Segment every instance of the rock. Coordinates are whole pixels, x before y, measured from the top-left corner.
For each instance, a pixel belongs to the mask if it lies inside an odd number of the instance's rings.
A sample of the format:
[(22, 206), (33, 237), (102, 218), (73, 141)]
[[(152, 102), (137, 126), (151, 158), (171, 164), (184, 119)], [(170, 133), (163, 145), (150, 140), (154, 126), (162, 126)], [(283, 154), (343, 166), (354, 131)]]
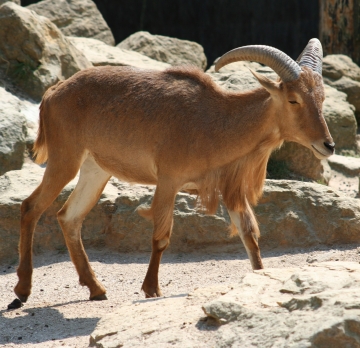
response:
[(281, 247), (289, 248), (294, 247), (308, 247), (312, 245), (325, 245), (358, 243), (359, 239), (360, 217), (360, 210), (359, 201), (331, 189), (327, 186), (305, 182), (286, 180), (266, 180), (263, 196), (255, 210), (261, 232), (260, 247), (264, 249), (273, 249)]
[[(249, 69), (256, 70), (263, 68), (263, 67), (260, 63), (248, 61), (241, 61), (237, 62), (231, 63), (221, 68), (220, 72), (221, 74), (228, 73), (237, 73), (241, 71), (248, 72), (249, 72)], [(215, 73), (215, 65), (219, 57), (207, 71), (209, 73)]]
[(335, 80), (337, 80), (344, 76), (354, 80), (360, 82), (360, 67), (353, 62), (351, 58), (345, 55), (337, 54), (331, 54), (333, 55), (328, 55), (323, 58), (323, 76)]
[(326, 79), (325, 82), (329, 85), (346, 94), (347, 96), (347, 101), (355, 107), (355, 113), (358, 125), (360, 121), (360, 82), (351, 79), (347, 77), (344, 76), (339, 79), (335, 81), (334, 81), (330, 79)]
[[(360, 339), (359, 331), (360, 327), (358, 296), (360, 271), (359, 264), (350, 262), (346, 263), (329, 262), (316, 264), (311, 267), (306, 267), (290, 269), (272, 269), (259, 271), (245, 276), (239, 285), (220, 298), (204, 305), (203, 309), (208, 316), (224, 323), (217, 331), (214, 340), (215, 346), (268, 347), (358, 347)], [(201, 328), (205, 329), (206, 325)]]
[(8, 92), (2, 87), (0, 87), (0, 175), (1, 175), (8, 171), (12, 170), (21, 169), (24, 161), (24, 155), (26, 144), (26, 140), (28, 135), (27, 128), (27, 120), (25, 114), (30, 114), (32, 105), (30, 102), (23, 102)]
[[(150, 186), (132, 185), (120, 182), (116, 179), (111, 179), (107, 185), (98, 203), (87, 216), (84, 222), (82, 232), (84, 244), (88, 247), (106, 247), (120, 252), (133, 251), (151, 251), (152, 223), (139, 216), (136, 210), (141, 204), (149, 205), (153, 199), (154, 188)], [(217, 214), (213, 216), (204, 215), (196, 210), (196, 197), (183, 193), (178, 193), (174, 213), (174, 230), (169, 251), (186, 251), (209, 246), (223, 245), (230, 250), (235, 250), (239, 248), (240, 240), (229, 237), (229, 219), (224, 207), (219, 207)], [(45, 169), (35, 164), (25, 164), (22, 170), (10, 171), (0, 177), (0, 239), (4, 242), (0, 243), (0, 262), (5, 259), (16, 260), (19, 237), (20, 206), (22, 201), (30, 195), (40, 183)], [(56, 212), (60, 209), (77, 183), (77, 178), (68, 184), (50, 208), (44, 213), (39, 222), (36, 229), (34, 244), (34, 252), (38, 253), (47, 250), (63, 249), (65, 245), (62, 232), (56, 218)]]
[(19, 0), (0, 0), (0, 6), (6, 2), (10, 1), (15, 3), (20, 6), (21, 5), (21, 1)]
[(67, 37), (86, 57), (94, 66), (110, 65), (123, 66), (133, 66), (139, 68), (159, 70), (164, 70), (171, 65), (157, 61), (139, 53), (107, 45), (100, 41), (95, 39), (71, 37)]
[[(284, 247), (306, 247), (320, 244), (347, 243), (355, 243), (359, 241), (358, 233), (360, 226), (360, 208), (357, 200), (333, 191), (325, 186), (303, 182), (267, 180), (263, 197), (255, 211), (260, 224), (261, 235), (260, 246), (263, 250)], [(142, 205), (149, 205), (152, 201), (154, 190), (153, 186), (131, 185), (113, 178), (107, 185), (98, 203), (84, 220), (82, 235), (86, 247), (107, 248), (121, 252), (151, 250), (152, 223), (139, 216), (135, 210)], [(217, 249), (221, 246), (224, 251), (233, 251), (243, 248), (239, 238), (229, 238), (229, 219), (226, 209), (221, 204), (214, 216), (205, 215), (196, 209), (196, 197), (183, 193), (178, 193), (174, 210), (174, 227), (169, 252), (180, 252), (201, 249)], [(22, 170), (10, 171), (0, 177), (0, 240), (0, 260), (16, 260), (19, 235), (20, 207), (22, 201), (30, 195), (41, 181), (44, 169), (34, 164), (25, 164)], [(63, 249), (65, 245), (61, 230), (56, 219), (56, 213), (65, 202), (77, 182), (75, 178), (63, 191), (53, 204), (42, 216), (36, 229), (34, 244), (35, 253), (39, 253), (46, 250)]]
[(339, 91), (332, 87), (325, 85), (325, 90), (326, 98), (323, 105), (323, 113), (328, 125), (331, 134), (336, 144), (336, 152), (340, 154), (348, 152), (357, 152), (357, 144), (356, 140), (357, 124), (354, 113), (354, 107), (346, 101), (346, 94)]
[(353, 176), (359, 176), (360, 174), (360, 158), (351, 157), (336, 155), (332, 155), (334, 156), (329, 157), (328, 161), (331, 167), (336, 170), (346, 175)]
[[(266, 269), (247, 274), (237, 284), (198, 289), (189, 294), (181, 294), (164, 298), (138, 301), (124, 305), (101, 318), (90, 337), (90, 345), (98, 347), (143, 346), (146, 341), (146, 347), (172, 346), (177, 347), (265, 347), (359, 347), (360, 337), (360, 308), (359, 304), (360, 266), (354, 262), (325, 262), (299, 268)], [(200, 308), (205, 312), (205, 318)]]
[(320, 160), (315, 157), (312, 151), (297, 143), (291, 142), (286, 142), (280, 149), (275, 151), (271, 156), (271, 159), (277, 161), (284, 161), (289, 169), (291, 171), (299, 175), (309, 179), (321, 182), (326, 184), (330, 181), (331, 175), (331, 170), (326, 160)]
[(104, 42), (109, 45), (114, 46), (115, 42), (113, 35), (102, 15), (93, 1), (89, 0), (44, 0), (27, 6), (27, 8), (36, 12), (36, 13), (49, 19), (58, 27), (65, 36), (72, 36), (93, 38)]
[(117, 47), (138, 52), (155, 60), (173, 65), (194, 65), (204, 70), (206, 68), (207, 62), (203, 47), (200, 44), (190, 41), (158, 35), (153, 35), (145, 31), (141, 31), (133, 34), (118, 44)]
[(6, 72), (7, 76), (11, 78), (14, 84), (27, 95), (36, 100), (40, 100), (47, 88), (55, 84), (60, 80), (64, 80), (80, 70), (92, 66), (85, 57), (63, 36), (58, 28), (46, 18), (38, 15), (34, 12), (19, 6), (11, 2), (7, 2), (0, 7), (0, 69)]

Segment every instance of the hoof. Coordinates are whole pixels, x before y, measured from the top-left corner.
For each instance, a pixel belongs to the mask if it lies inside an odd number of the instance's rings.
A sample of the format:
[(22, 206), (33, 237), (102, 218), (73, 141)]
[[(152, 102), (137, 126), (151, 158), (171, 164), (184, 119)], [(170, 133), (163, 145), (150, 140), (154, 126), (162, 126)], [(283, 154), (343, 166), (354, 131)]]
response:
[(163, 297), (162, 292), (159, 290), (158, 290), (155, 292), (151, 292), (149, 293), (144, 290), (143, 291), (145, 294), (145, 298), (156, 298)]
[(93, 301), (98, 301), (107, 300), (107, 298), (106, 294), (101, 294), (103, 295), (99, 295), (92, 297), (90, 297), (90, 300)]
[(30, 295), (23, 295), (17, 292), (16, 289), (14, 291), (19, 300), (23, 303), (27, 302), (28, 296)]
[(18, 299), (15, 299), (13, 302), (8, 305), (7, 309), (10, 310), (21, 308), (23, 305), (22, 301)]

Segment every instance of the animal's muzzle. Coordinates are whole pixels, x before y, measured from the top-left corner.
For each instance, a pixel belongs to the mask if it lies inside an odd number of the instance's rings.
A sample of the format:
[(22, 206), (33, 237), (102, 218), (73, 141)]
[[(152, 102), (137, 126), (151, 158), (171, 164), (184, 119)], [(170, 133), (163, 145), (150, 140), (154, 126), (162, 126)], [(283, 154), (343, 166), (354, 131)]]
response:
[(333, 153), (334, 153), (335, 149), (335, 144), (333, 141), (332, 143), (324, 142), (324, 146), (328, 149)]

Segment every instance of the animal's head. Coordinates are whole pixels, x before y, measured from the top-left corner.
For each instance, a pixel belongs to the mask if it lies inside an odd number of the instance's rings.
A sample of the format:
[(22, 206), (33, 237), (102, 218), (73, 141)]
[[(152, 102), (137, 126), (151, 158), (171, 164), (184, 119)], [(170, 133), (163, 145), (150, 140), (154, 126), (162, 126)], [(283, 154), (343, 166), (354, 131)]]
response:
[(255, 61), (266, 65), (273, 69), (279, 76), (280, 80), (276, 82), (264, 76), (253, 71), (252, 72), (259, 82), (269, 93), (281, 116), (281, 132), (284, 139), (297, 142), (311, 149), (317, 158), (323, 159), (328, 157), (334, 153), (335, 145), (329, 131), (322, 112), (322, 105), (325, 98), (322, 75), (322, 60), (323, 56), (321, 44), (318, 39), (311, 39), (297, 60), (295, 61), (281, 51), (272, 47), (259, 45), (241, 47), (228, 52), (220, 58), (215, 67), (216, 72), (222, 67), (233, 62), (243, 60)]

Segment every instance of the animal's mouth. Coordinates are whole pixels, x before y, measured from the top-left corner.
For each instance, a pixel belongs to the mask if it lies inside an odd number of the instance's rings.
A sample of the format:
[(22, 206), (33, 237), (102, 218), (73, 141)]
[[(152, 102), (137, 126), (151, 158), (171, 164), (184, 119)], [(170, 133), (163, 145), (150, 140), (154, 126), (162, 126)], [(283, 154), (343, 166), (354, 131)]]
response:
[(325, 154), (313, 145), (311, 145), (314, 150), (315, 150), (315, 154), (317, 154), (321, 156), (320, 160), (321, 159), (324, 159), (330, 157), (333, 153), (334, 152), (327, 151), (327, 153)]

